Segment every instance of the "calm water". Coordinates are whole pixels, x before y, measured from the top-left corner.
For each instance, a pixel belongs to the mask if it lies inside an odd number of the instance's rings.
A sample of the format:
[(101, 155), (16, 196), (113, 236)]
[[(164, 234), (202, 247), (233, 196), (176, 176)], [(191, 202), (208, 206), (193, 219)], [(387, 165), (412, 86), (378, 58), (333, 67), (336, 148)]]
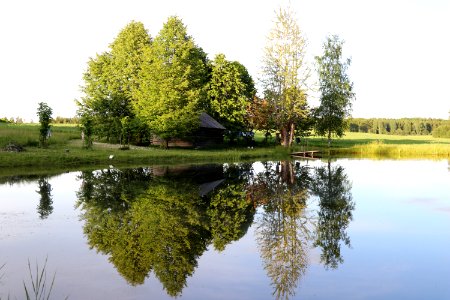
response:
[(52, 176), (0, 177), (0, 266), (6, 263), (0, 270), (0, 299), (24, 297), (23, 282), (29, 284), (28, 259), (34, 271), (37, 263), (41, 270), (47, 256), (47, 281), (56, 273), (52, 298), (88, 299), (261, 299), (450, 299), (450, 165), (449, 161), (395, 161), (349, 160), (334, 161), (303, 161), (169, 167), (148, 167), (132, 169), (108, 169), (89, 172), (75, 172)]

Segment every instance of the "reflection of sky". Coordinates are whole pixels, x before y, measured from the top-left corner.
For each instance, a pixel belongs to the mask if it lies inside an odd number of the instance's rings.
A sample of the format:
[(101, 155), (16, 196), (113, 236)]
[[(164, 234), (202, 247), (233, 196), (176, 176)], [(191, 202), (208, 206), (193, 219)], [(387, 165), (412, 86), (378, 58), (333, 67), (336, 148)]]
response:
[[(355, 204), (352, 222), (347, 230), (351, 240), (351, 248), (341, 247), (344, 263), (335, 270), (326, 270), (319, 262), (320, 251), (314, 248), (309, 254), (309, 267), (299, 286), (295, 299), (450, 299), (450, 288), (447, 283), (450, 275), (450, 180), (447, 161), (395, 161), (339, 160), (336, 164), (343, 166), (352, 186), (352, 193)], [(12, 185), (0, 185), (0, 241), (2, 248), (0, 255), (0, 265), (6, 261), (5, 275), (0, 284), (0, 298), (5, 298), (8, 293), (20, 299), (23, 292), (22, 281), (26, 277), (27, 259), (42, 261), (49, 255), (49, 274), (57, 273), (54, 294), (56, 299), (69, 295), (71, 299), (171, 299), (166, 295), (157, 279), (151, 273), (144, 286), (130, 287), (108, 261), (107, 257), (89, 249), (79, 219), (79, 211), (73, 208), (80, 182), (75, 180), (77, 173), (70, 173), (51, 178), (54, 211), (46, 220), (40, 220), (36, 210), (39, 200), (37, 183)], [(252, 226), (245, 237), (226, 246), (223, 252), (218, 252), (211, 248), (200, 257), (194, 275), (189, 279), (180, 299), (272, 299), (272, 287), (263, 267)], [(311, 167), (322, 165), (321, 161), (308, 161)], [(310, 202), (309, 210), (317, 209), (317, 204), (315, 200)]]
[[(321, 266), (312, 266), (300, 292), (305, 298), (326, 299), (449, 299), (450, 257), (448, 250), (450, 246), (450, 175), (447, 169), (447, 162), (419, 161), (394, 161), (342, 160), (338, 162), (345, 168), (353, 187), (352, 192), (356, 206), (348, 232), (351, 238), (352, 249), (343, 248), (344, 264), (334, 271), (324, 272)], [(320, 297), (316, 294), (320, 289)]]

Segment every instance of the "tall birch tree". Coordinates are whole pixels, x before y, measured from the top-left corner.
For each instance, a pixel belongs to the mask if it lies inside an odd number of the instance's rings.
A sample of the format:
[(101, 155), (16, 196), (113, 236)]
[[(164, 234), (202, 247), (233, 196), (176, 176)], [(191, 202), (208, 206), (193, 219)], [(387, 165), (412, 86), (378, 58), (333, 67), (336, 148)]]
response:
[(322, 56), (316, 57), (317, 67), (319, 75), (319, 89), (321, 93), (320, 99), (321, 103), (319, 107), (315, 110), (316, 126), (316, 132), (320, 135), (328, 137), (328, 145), (330, 148), (332, 135), (334, 134), (339, 137), (342, 137), (347, 126), (346, 119), (350, 116), (352, 100), (354, 99), (355, 95), (353, 91), (353, 84), (350, 80), (347, 74), (347, 70), (351, 62), (350, 58), (342, 59), (342, 52), (343, 42), (337, 35), (328, 37), (322, 48), (324, 52)]
[(284, 146), (290, 146), (293, 140), (296, 126), (301, 120), (307, 116), (307, 107), (306, 94), (307, 88), (306, 81), (308, 80), (310, 72), (305, 59), (306, 47), (306, 41), (297, 23), (294, 12), (289, 6), (286, 10), (281, 8), (277, 11), (273, 27), (268, 36), (263, 58), (262, 81), (264, 89), (264, 97), (273, 108), (274, 113), (273, 117), (276, 130), (281, 134), (281, 144)]

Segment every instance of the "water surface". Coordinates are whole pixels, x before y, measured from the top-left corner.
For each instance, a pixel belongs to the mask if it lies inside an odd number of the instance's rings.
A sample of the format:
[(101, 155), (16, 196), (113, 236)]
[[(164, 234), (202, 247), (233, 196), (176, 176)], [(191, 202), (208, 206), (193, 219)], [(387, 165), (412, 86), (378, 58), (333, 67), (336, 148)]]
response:
[(236, 299), (450, 299), (450, 252), (450, 173), (448, 161), (430, 161), (354, 160), (342, 159), (337, 161), (294, 161), (196, 166), (148, 167), (129, 169), (110, 169), (67, 173), (54, 176), (20, 176), (0, 178), (0, 267), (0, 298), (24, 298), (23, 281), (29, 282), (28, 261), (40, 268), (48, 256), (46, 268), (49, 279), (56, 273), (55, 285), (52, 292), (53, 298), (89, 299)]

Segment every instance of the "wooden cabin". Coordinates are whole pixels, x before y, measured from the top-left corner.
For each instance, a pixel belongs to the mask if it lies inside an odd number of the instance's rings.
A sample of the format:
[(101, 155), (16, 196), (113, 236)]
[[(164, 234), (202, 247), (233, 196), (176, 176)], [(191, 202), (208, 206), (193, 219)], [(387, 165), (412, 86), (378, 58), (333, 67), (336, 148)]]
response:
[[(173, 138), (169, 140), (168, 147), (205, 147), (210, 146), (219, 145), (223, 143), (224, 135), (226, 128), (209, 115), (203, 112), (199, 115), (200, 123), (199, 128), (190, 135), (183, 138)], [(157, 136), (153, 136), (151, 142), (152, 145), (165, 145), (165, 141)]]

